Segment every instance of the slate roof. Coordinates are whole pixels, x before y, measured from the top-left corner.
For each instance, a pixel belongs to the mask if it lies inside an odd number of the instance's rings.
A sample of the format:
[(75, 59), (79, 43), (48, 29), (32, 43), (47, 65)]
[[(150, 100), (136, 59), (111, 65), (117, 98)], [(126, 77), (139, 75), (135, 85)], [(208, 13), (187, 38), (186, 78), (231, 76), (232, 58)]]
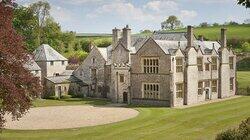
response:
[(61, 75), (59, 76), (45, 77), (45, 78), (53, 83), (57, 84), (68, 83), (72, 83), (83, 82), (81, 80), (72, 75), (66, 75), (68, 76)]
[[(155, 41), (162, 49), (166, 54), (171, 54), (175, 52), (175, 50), (179, 49), (180, 48), (181, 50), (185, 50), (185, 49), (187, 45), (187, 41), (171, 41), (159, 40), (155, 40)], [(213, 48), (214, 48), (217, 52), (220, 46), (220, 44), (218, 42), (214, 41), (196, 41), (198, 40), (194, 41), (194, 46), (197, 50), (198, 49), (200, 48), (203, 53), (206, 54), (211, 52)]]
[(30, 60), (23, 66), (26, 68), (31, 71), (36, 71), (36, 70), (40, 71), (41, 69), (34, 60), (34, 58), (33, 60), (30, 56)]
[[(186, 48), (187, 44), (187, 37), (186, 39), (187, 33), (185, 32), (156, 32), (153, 34), (148, 36), (134, 35), (131, 38), (131, 42), (132, 46), (129, 48), (130, 53), (136, 53), (149, 38), (152, 38), (162, 49), (166, 54), (173, 54), (179, 47), (182, 51), (183, 50)], [(220, 47), (220, 44), (216, 41), (198, 41), (194, 35), (194, 46), (197, 50), (198, 49), (200, 48), (203, 54), (207, 54), (211, 53), (213, 48), (214, 48), (217, 52)], [(98, 48), (98, 49), (107, 62), (107, 64), (108, 66), (111, 62), (111, 55), (112, 47), (111, 45), (106, 48)], [(179, 45), (180, 42), (180, 47)]]
[[(187, 32), (165, 32), (157, 31), (159, 32), (154, 32), (154, 34), (152, 36), (153, 39), (157, 40), (161, 40), (176, 41), (185, 41), (187, 40), (186, 36), (187, 38)], [(194, 38), (196, 41), (195, 35)]]
[(98, 47), (97, 48), (105, 60), (107, 61), (108, 58), (107, 53), (107, 48), (103, 48), (102, 46), (102, 48)]
[(67, 59), (51, 47), (47, 44), (44, 44), (40, 46), (32, 53), (34, 53), (34, 57), (35, 61), (67, 61)]

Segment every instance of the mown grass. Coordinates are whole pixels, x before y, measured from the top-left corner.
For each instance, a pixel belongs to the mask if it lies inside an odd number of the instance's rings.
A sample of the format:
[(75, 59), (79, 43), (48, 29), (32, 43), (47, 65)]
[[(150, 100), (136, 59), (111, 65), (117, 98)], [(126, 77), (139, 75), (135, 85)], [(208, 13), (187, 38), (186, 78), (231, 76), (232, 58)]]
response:
[(239, 88), (248, 88), (246, 87), (250, 86), (250, 71), (238, 71), (237, 74), (237, 79), (239, 86)]
[(117, 123), (99, 126), (72, 129), (56, 130), (44, 130), (28, 131), (4, 130), (0, 136), (0, 140), (11, 140), (15, 139), (22, 140), (31, 140), (35, 139), (40, 140), (84, 140), (82, 139), (91, 140), (136, 140), (140, 139), (147, 140), (158, 139), (156, 140), (177, 139), (214, 139), (217, 133), (229, 128), (237, 126), (241, 121), (250, 116), (250, 97), (248, 96), (216, 103), (184, 109), (161, 108), (139, 107), (134, 108), (140, 111), (139, 117)]

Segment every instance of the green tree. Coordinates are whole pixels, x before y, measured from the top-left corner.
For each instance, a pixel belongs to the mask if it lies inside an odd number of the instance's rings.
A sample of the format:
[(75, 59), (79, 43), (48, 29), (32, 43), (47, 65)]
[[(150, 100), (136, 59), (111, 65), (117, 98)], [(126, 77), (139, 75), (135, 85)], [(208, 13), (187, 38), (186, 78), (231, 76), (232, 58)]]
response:
[(250, 1), (248, 0), (236, 0), (238, 1), (237, 4), (244, 6), (247, 8), (249, 8), (250, 6)]
[(146, 30), (141, 30), (140, 33), (143, 34), (151, 34), (153, 32), (151, 30), (145, 29)]
[(30, 8), (33, 12), (37, 18), (38, 23), (37, 21), (38, 35), (38, 41), (40, 45), (41, 41), (41, 38), (43, 38), (42, 29), (44, 26), (45, 28), (47, 21), (46, 23), (47, 18), (51, 17), (50, 16), (50, 12), (49, 14), (50, 7), (51, 8), (49, 3), (45, 1), (39, 1), (30, 5)]
[(177, 28), (181, 27), (181, 21), (179, 20), (178, 19), (176, 16), (172, 15), (173, 16), (169, 16), (168, 19), (167, 19), (161, 23), (161, 28), (164, 29), (168, 29), (173, 30)]
[(206, 22), (202, 22), (202, 24), (201, 22), (199, 26), (202, 27), (208, 27), (210, 25)]
[(38, 44), (36, 28), (36, 18), (33, 13), (33, 11), (29, 8), (28, 8), (21, 6), (17, 6), (14, 10), (14, 14), (13, 25), (15, 29), (17, 32), (18, 33), (24, 37), (25, 45), (27, 50), (31, 52), (35, 50), (34, 49), (40, 44)]
[(42, 36), (41, 41), (41, 43), (44, 44), (48, 44), (50, 45), (58, 51), (60, 52), (61, 51), (62, 41), (61, 37), (62, 35), (61, 28), (59, 24), (55, 22), (52, 18), (48, 18), (46, 21), (46, 26), (42, 27), (43, 38)]

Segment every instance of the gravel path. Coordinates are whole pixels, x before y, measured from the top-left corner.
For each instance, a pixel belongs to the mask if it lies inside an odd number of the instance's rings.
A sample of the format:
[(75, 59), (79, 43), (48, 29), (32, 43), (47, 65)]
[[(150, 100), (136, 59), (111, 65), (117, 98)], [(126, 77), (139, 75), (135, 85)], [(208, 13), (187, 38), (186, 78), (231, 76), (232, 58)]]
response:
[(31, 108), (29, 112), (18, 121), (12, 121), (10, 116), (6, 116), (7, 122), (5, 128), (10, 129), (27, 130), (50, 129), (56, 129), (75, 128), (80, 127), (100, 125), (105, 124), (112, 123), (132, 118), (138, 116), (139, 112), (133, 109), (128, 108), (116, 107), (105, 107), (83, 106), (56, 106), (54, 107), (45, 107)]

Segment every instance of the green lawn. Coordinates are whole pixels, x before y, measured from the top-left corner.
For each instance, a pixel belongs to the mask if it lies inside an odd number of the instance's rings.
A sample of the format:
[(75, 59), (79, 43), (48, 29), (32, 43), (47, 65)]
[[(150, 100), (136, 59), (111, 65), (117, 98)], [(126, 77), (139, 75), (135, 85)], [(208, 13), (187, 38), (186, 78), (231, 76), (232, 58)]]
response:
[(160, 140), (171, 139), (213, 139), (217, 133), (222, 131), (231, 127), (237, 126), (241, 121), (250, 116), (250, 97), (248, 96), (242, 97), (222, 102), (205, 105), (184, 109), (158, 108), (136, 107), (134, 108), (140, 111), (139, 116), (133, 119), (117, 123), (112, 124), (93, 127), (88, 127), (75, 129), (55, 130), (23, 131), (8, 130), (4, 130), (0, 137), (1, 140), (11, 140), (15, 139), (22, 140), (36, 139), (40, 140), (44, 139), (49, 140), (84, 140), (82, 139), (90, 140), (109, 140), (126, 139), (133, 140), (142, 139), (149, 140), (156, 139)]
[[(227, 28), (227, 38), (230, 39), (234, 38), (243, 39), (250, 39), (249, 35), (250, 29), (250, 25), (232, 25), (224, 27)], [(203, 35), (210, 40), (215, 40), (220, 39), (220, 29), (223, 27), (219, 26), (217, 27), (198, 27), (194, 29), (194, 32), (197, 37), (199, 36), (197, 35)], [(180, 30), (175, 30), (178, 31), (186, 31), (186, 29), (178, 29)]]
[(247, 88), (245, 87), (250, 86), (250, 71), (238, 71), (237, 73), (237, 77), (239, 84), (239, 88)]
[(108, 100), (104, 99), (97, 99), (81, 98), (69, 98), (67, 99), (54, 100), (50, 99), (38, 99), (33, 102), (33, 107), (37, 107), (54, 106), (58, 106), (75, 105), (87, 105), (85, 104), (92, 105), (104, 105), (108, 103)]

